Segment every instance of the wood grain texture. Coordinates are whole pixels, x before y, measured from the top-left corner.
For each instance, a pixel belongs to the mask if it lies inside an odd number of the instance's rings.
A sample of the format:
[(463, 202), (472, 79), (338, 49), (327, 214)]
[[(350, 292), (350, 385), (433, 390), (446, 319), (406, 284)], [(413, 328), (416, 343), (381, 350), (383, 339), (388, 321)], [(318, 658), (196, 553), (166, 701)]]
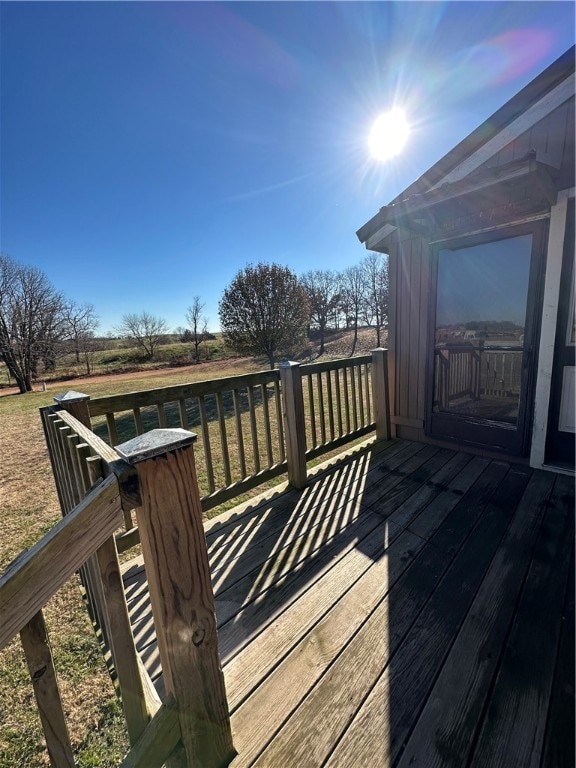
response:
[(542, 768), (572, 768), (576, 764), (574, 730), (575, 714), (575, 586), (574, 572), (575, 564), (573, 551), (569, 568), (565, 602), (561, 620), (561, 634), (549, 712), (542, 762)]
[(190, 398), (201, 397), (217, 393), (222, 393), (249, 386), (256, 386), (278, 380), (280, 374), (276, 370), (243, 375), (233, 376), (160, 388), (91, 399), (89, 405), (91, 418), (98, 416), (141, 408), (148, 406), (168, 403)]
[(425, 759), (427, 766), (460, 766), (466, 764), (473, 744), (476, 724), (480, 721), (483, 709), (498, 662), (499, 651), (505, 641), (516, 605), (516, 597), (523, 583), (543, 514), (554, 483), (554, 476), (550, 474), (538, 474), (532, 478), (519, 505), (513, 522), (485, 577), (445, 664), (403, 753), (399, 768), (422, 764)]
[[(317, 476), (303, 492), (291, 490), (253, 506), (248, 503), (206, 524), (209, 554), (215, 583), (220, 647), (232, 717), (234, 743), (239, 753), (231, 765), (294, 768), (333, 765), (396, 765), (424, 713), (439, 699), (444, 709), (438, 725), (460, 722), (464, 753), (444, 751), (444, 765), (460, 766), (474, 745), (509, 629), (521, 615), (516, 611), (535, 540), (545, 549), (565, 537), (561, 524), (553, 530), (539, 525), (548, 496), (553, 505), (574, 505), (571, 483), (557, 485), (554, 476), (504, 462), (401, 441), (384, 450), (360, 453), (341, 465)], [(540, 733), (540, 754), (549, 756), (545, 767), (570, 765), (566, 722), (558, 713), (566, 706), (565, 676), (571, 636), (559, 613), (570, 614), (565, 564), (551, 615), (561, 628), (546, 652), (554, 660), (542, 696), (542, 711), (547, 711), (545, 739)], [(146, 597), (144, 582), (127, 582), (137, 616)], [(161, 672), (155, 640), (141, 651), (155, 676)], [(435, 759), (427, 744), (411, 753), (420, 767)], [(528, 667), (523, 678), (527, 691), (541, 672)], [(450, 682), (447, 696), (436, 696), (443, 678)], [(548, 644), (548, 632), (536, 639), (542, 648)], [(517, 764), (515, 753), (508, 751), (509, 765)], [(143, 643), (149, 629), (141, 625)]]
[(173, 700), (168, 704), (162, 704), (140, 738), (132, 747), (120, 765), (120, 768), (162, 768), (166, 763), (168, 766), (168, 760), (180, 742), (180, 725), (177, 711), (176, 711)]
[(301, 374), (299, 365), (294, 363), (287, 363), (280, 366), (280, 373), (283, 401), (286, 448), (286, 456), (288, 464), (288, 478), (291, 485), (298, 489), (304, 488), (307, 482), (306, 459), (306, 435), (304, 415), (304, 409)]
[(232, 744), (224, 681), (219, 657), (213, 594), (205, 542), (192, 445), (137, 464), (142, 490), (142, 504), (137, 513), (164, 678), (166, 692), (174, 697), (179, 716), (182, 738), (190, 765), (211, 768), (227, 764), (235, 753)]
[(149, 700), (145, 683), (142, 674), (143, 670), (136, 650), (130, 622), (118, 559), (118, 555), (113, 537), (109, 537), (96, 552), (101, 581), (103, 588), (104, 606), (107, 616), (108, 635), (119, 685), (130, 742), (134, 744), (143, 733), (152, 715), (157, 708)]
[[(560, 623), (571, 551), (574, 537), (574, 507), (568, 490), (573, 488), (573, 479), (557, 475), (554, 491), (535, 547), (531, 564), (517, 609), (514, 624), (509, 635), (473, 759), (473, 765), (500, 768), (514, 764), (534, 768), (540, 765), (548, 708), (560, 633)], [(531, 681), (528, 687), (524, 682), (528, 677)]]
[(389, 401), (388, 376), (388, 363), (386, 350), (382, 349), (373, 350), (372, 357), (372, 393), (374, 404), (374, 418), (376, 425), (376, 434), (378, 439), (388, 440), (390, 436)]
[[(376, 679), (415, 618), (436, 586), (439, 577), (448, 565), (442, 549), (434, 546), (424, 549), (425, 541), (407, 531), (392, 542), (384, 558), (380, 558), (325, 619), (323, 632), (314, 630), (309, 641), (300, 652), (303, 658), (300, 674), (309, 687), (318, 679), (317, 683), (285, 726), (256, 763), (263, 766), (304, 764), (308, 766), (321, 765), (365, 694)], [(435, 518), (436, 528), (446, 528), (446, 519), (459, 501), (462, 509), (475, 498), (475, 490), (465, 500), (454, 497), (442, 511), (438, 508)], [(452, 537), (455, 543), (463, 541), (476, 521), (474, 516), (464, 518), (453, 511), (461, 524)], [(249, 764), (253, 750), (246, 739), (238, 739), (239, 756), (237, 765)], [(348, 631), (348, 641), (341, 655), (336, 652), (324, 654), (324, 650), (331, 647), (332, 639)], [(329, 632), (332, 620), (345, 617), (338, 612), (347, 604), (350, 613), (348, 620), (336, 621)], [(380, 730), (374, 729), (375, 743), (385, 752), (385, 742), (380, 740)], [(308, 666), (305, 658), (313, 658), (320, 650), (323, 658)], [(339, 765), (364, 765), (353, 760)], [(355, 635), (355, 621), (360, 621), (361, 627)], [(378, 757), (371, 765), (384, 765)], [(299, 684), (301, 695), (306, 694), (306, 688)], [(409, 567), (417, 559), (419, 567)], [(473, 484), (473, 477), (469, 477), (467, 485)], [(361, 676), (351, 670), (362, 670)], [(364, 605), (369, 609), (364, 617)], [(284, 710), (285, 717), (290, 711)]]
[(122, 513), (118, 484), (115, 477), (109, 477), (87, 495), (85, 499), (55, 526), (0, 577), (0, 650), (41, 609), (50, 598), (122, 523)]
[(38, 611), (20, 631), (20, 637), (33, 686), (36, 701), (51, 762), (54, 768), (70, 768), (75, 765), (73, 753), (66, 723), (51, 650), (42, 611)]
[[(385, 765), (394, 763), (411, 728), (412, 720), (425, 700), (431, 685), (443, 663), (450, 646), (450, 641), (460, 624), (506, 529), (515, 506), (525, 489), (528, 477), (526, 473), (508, 473), (507, 479), (508, 484), (499, 499), (489, 506), (439, 582), (431, 598), (410, 628), (390, 666), (383, 667), (378, 679), (356, 713), (326, 765), (335, 766), (356, 764), (376, 765), (381, 759), (383, 743), (387, 757)], [(389, 633), (396, 633), (404, 608), (404, 601), (395, 603), (394, 613), (388, 619)], [(380, 733), (382, 741), (372, 738), (372, 733)]]
[[(235, 580), (225, 596), (227, 600), (221, 601), (222, 591), (217, 592), (217, 613), (221, 622), (232, 617), (235, 598), (237, 613), (234, 620), (223, 625), (220, 630), (220, 646), (222, 658), (227, 661), (256, 634), (269, 624), (314, 581), (333, 568), (339, 560), (366, 538), (380, 521), (373, 509), (341, 534), (313, 547), (306, 543), (317, 539), (313, 530), (305, 537), (297, 537), (299, 527), (305, 530), (307, 524), (297, 515), (279, 529), (297, 529), (291, 535), (296, 541), (296, 552), (308, 546), (309, 557), (302, 560), (301, 565), (290, 568), (285, 565), (290, 554), (285, 549), (278, 551), (278, 561), (266, 568), (268, 578), (260, 580), (258, 590), (252, 589), (250, 593), (252, 599), (242, 606), (238, 601), (243, 602), (241, 586), (237, 580), (244, 578), (244, 585), (251, 585), (251, 579), (247, 576), (254, 564), (253, 549), (248, 549), (241, 562), (234, 570)], [(304, 509), (311, 522), (332, 518), (335, 534), (345, 519), (350, 521), (359, 505), (355, 505), (354, 497), (362, 490), (364, 504), (369, 505), (370, 499), (375, 503), (381, 493), (401, 482), (404, 472), (401, 467), (408, 473), (409, 468), (422, 465), (435, 451), (413, 444), (403, 446), (396, 452), (391, 450), (381, 465), (377, 466), (365, 477), (366, 466), (354, 462), (337, 495), (338, 485), (321, 484), (317, 493), (308, 495)], [(157, 668), (154, 649), (145, 652), (147, 666)], [(273, 585), (273, 589), (268, 591), (265, 600), (263, 589)], [(425, 482), (428, 474), (424, 473), (420, 482)], [(276, 575), (276, 580), (270, 580), (272, 570)], [(329, 504), (325, 498), (325, 493), (330, 498)], [(422, 457), (413, 459), (420, 452)], [(309, 556), (316, 551), (316, 557)]]

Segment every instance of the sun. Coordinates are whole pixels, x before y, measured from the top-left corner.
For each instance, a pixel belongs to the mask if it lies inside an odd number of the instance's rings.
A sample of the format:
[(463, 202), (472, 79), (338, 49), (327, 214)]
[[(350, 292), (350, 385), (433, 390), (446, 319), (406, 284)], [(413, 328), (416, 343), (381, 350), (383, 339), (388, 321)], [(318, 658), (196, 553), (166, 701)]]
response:
[(406, 119), (405, 113), (400, 108), (393, 108), (392, 110), (379, 116), (375, 121), (370, 132), (369, 139), (369, 145), (371, 156), (378, 160), (384, 161), (400, 154), (404, 147), (408, 138), (410, 131), (410, 127)]

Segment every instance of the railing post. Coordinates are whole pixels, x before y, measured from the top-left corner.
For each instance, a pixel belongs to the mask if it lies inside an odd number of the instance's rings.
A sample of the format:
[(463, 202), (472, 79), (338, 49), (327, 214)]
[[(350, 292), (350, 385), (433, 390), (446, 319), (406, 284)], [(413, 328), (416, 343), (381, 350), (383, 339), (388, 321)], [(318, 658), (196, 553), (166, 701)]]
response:
[(67, 411), (85, 426), (91, 430), (91, 425), (88, 402), (91, 396), (72, 390), (62, 394), (57, 395), (53, 398), (55, 402)]
[(372, 351), (372, 385), (373, 409), (376, 426), (376, 435), (378, 439), (387, 440), (390, 438), (390, 411), (388, 378), (387, 361), (387, 351), (382, 348), (377, 348)]
[(289, 361), (284, 361), (279, 364), (284, 413), (286, 449), (286, 453), (289, 483), (297, 489), (303, 489), (307, 483), (306, 458), (306, 437), (301, 372), (299, 363)]
[(182, 740), (190, 768), (220, 768), (228, 764), (236, 754), (233, 746), (224, 679), (219, 656), (214, 599), (195, 467), (193, 445), (197, 435), (182, 429), (156, 429), (116, 447), (118, 453), (137, 468), (142, 504), (136, 511), (166, 692), (174, 698), (179, 717)]

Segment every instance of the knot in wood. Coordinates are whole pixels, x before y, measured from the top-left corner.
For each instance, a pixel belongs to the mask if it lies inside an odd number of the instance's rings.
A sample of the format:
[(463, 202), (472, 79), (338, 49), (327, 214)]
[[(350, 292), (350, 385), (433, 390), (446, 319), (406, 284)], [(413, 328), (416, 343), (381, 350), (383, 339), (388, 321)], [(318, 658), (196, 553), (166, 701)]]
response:
[(201, 645), (204, 641), (206, 634), (206, 630), (202, 627), (197, 627), (194, 631), (192, 635), (192, 643), (197, 647)]
[(47, 666), (45, 664), (44, 666), (35, 671), (32, 677), (33, 680), (39, 680), (45, 674), (47, 670)]

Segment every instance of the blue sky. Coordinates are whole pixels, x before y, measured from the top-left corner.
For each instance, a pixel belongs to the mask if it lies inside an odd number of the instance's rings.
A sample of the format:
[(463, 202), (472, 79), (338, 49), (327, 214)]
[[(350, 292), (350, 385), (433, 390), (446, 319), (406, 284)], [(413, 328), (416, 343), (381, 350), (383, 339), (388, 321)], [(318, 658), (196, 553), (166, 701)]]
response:
[[(237, 271), (251, 261), (278, 261), (299, 273), (314, 268), (341, 269), (358, 262), (366, 253), (354, 234), (370, 217), (574, 43), (574, 2), (333, 2), (311, 3), (1, 2), (1, 113), (0, 247), (19, 262), (39, 266), (68, 298), (92, 302), (101, 318), (101, 332), (111, 329), (125, 313), (146, 310), (166, 318), (172, 328), (185, 324), (185, 310), (197, 293), (205, 303), (211, 329), (217, 328), (217, 300)], [(370, 159), (367, 140), (373, 119), (396, 104), (404, 108), (413, 130), (402, 154), (384, 163)]]

